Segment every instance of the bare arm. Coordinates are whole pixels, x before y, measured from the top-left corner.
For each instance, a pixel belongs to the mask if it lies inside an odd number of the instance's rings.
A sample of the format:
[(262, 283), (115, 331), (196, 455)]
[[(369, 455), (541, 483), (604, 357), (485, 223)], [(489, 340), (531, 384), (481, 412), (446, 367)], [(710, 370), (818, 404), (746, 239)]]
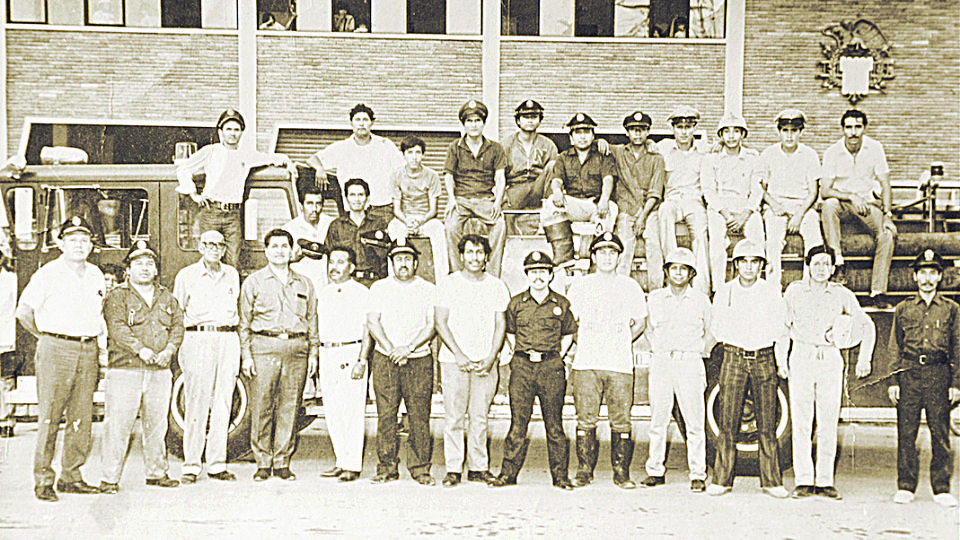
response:
[(387, 337), (380, 321), (380, 313), (368, 313), (367, 318), (367, 327), (369, 335), (380, 345), (382, 349), (389, 352), (393, 350), (394, 346), (391, 341)]
[(501, 209), (506, 184), (505, 173), (505, 169), (497, 169), (495, 172), (495, 184), (493, 190), (495, 209)]
[(435, 313), (436, 329), (444, 343), (454, 355), (458, 368), (462, 371), (470, 371), (471, 359), (467, 357), (457, 343), (448, 323), (450, 309), (438, 305), (434, 310)]
[(40, 332), (37, 327), (35, 321), (35, 316), (33, 307), (21, 302), (16, 311), (16, 317), (27, 331), (36, 338), (40, 338)]
[(497, 312), (495, 315), (495, 323), (493, 339), (491, 351), (476, 369), (479, 375), (483, 376), (490, 373), (493, 367), (497, 364), (497, 360), (504, 343), (506, 322), (504, 312)]
[(446, 213), (448, 218), (451, 214), (456, 206), (456, 201), (454, 193), (455, 184), (453, 174), (448, 172), (444, 174), (444, 184), (447, 194), (447, 209)]

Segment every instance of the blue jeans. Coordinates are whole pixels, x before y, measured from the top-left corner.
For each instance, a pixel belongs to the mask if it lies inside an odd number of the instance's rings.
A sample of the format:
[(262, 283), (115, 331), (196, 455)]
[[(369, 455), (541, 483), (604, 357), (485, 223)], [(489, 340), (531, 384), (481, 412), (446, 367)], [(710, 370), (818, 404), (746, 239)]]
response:
[(241, 213), (240, 209), (227, 211), (212, 207), (201, 207), (198, 216), (198, 221), (200, 233), (215, 230), (219, 232), (224, 236), (226, 247), (222, 262), (229, 265), (236, 267), (238, 263), (238, 259), (241, 242)]

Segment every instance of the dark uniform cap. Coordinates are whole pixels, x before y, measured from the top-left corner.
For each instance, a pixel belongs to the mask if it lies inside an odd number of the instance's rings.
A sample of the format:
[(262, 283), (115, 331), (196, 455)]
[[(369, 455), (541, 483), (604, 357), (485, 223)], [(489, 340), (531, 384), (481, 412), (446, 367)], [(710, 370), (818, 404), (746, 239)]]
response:
[(911, 264), (911, 269), (918, 270), (922, 268), (935, 268), (942, 272), (944, 267), (943, 257), (931, 249), (926, 249), (916, 257), (914, 261)]
[(143, 256), (149, 256), (153, 258), (156, 263), (158, 258), (157, 254), (150, 246), (146, 240), (137, 240), (131, 247), (125, 258), (125, 263), (129, 264), (136, 259)]
[(311, 241), (307, 239), (301, 239), (296, 241), (304, 256), (313, 259), (320, 259), (330, 251), (321, 243)]
[(527, 99), (516, 107), (515, 111), (515, 115), (518, 116), (532, 114), (538, 114), (542, 115), (544, 111), (543, 107), (536, 101), (531, 99)]
[(595, 237), (590, 246), (590, 253), (592, 254), (598, 250), (605, 247), (611, 247), (622, 253), (624, 249), (621, 239), (615, 234), (611, 232), (605, 232)]
[(475, 100), (470, 100), (461, 107), (459, 111), (459, 119), (462, 124), (468, 116), (472, 114), (478, 114), (483, 121), (485, 122), (488, 116), (488, 109), (486, 105), (479, 101)]
[(58, 237), (62, 239), (68, 234), (79, 231), (84, 232), (91, 236), (92, 236), (92, 230), (90, 226), (82, 216), (78, 215), (74, 215), (66, 220), (61, 227)]
[(623, 127), (628, 129), (635, 126), (646, 127), (652, 127), (652, 120), (650, 116), (640, 111), (637, 111), (625, 117), (623, 121)]
[(366, 231), (360, 235), (361, 244), (373, 247), (373, 248), (388, 249), (393, 245), (390, 241), (389, 235), (383, 230)]
[(578, 112), (568, 122), (566, 126), (571, 132), (576, 129), (581, 128), (588, 128), (593, 129), (598, 125), (587, 113)]
[(406, 237), (400, 237), (391, 243), (388, 255), (391, 259), (397, 254), (408, 253), (415, 257), (419, 257), (420, 253), (409, 241)]
[(528, 272), (534, 269), (540, 269), (553, 270), (555, 266), (551, 258), (544, 253), (539, 251), (533, 251), (526, 256), (523, 262), (524, 272)]
[(804, 113), (798, 109), (794, 109), (786, 109), (780, 112), (775, 119), (775, 123), (779, 124), (784, 123), (794, 125), (802, 128), (806, 121)]
[(237, 111), (233, 109), (226, 109), (220, 116), (217, 123), (217, 129), (221, 129), (227, 121), (235, 121), (240, 124), (241, 130), (245, 130), (245, 122), (242, 115)]

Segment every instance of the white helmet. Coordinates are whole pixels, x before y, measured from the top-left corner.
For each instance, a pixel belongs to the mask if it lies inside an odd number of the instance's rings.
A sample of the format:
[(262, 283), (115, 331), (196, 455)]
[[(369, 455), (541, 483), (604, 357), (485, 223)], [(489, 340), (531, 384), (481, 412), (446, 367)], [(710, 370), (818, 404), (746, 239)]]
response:
[(686, 265), (689, 269), (691, 279), (696, 275), (695, 260), (695, 256), (692, 251), (686, 248), (680, 247), (673, 251), (665, 258), (663, 267), (665, 272), (667, 272), (670, 265), (673, 264), (681, 264)]
[(735, 245), (733, 252), (733, 260), (735, 261), (740, 258), (751, 257), (760, 258), (766, 262), (765, 249), (761, 244), (747, 239), (742, 239)]
[(748, 134), (748, 128), (745, 120), (741, 115), (734, 113), (727, 113), (722, 118), (719, 123), (717, 130), (718, 137), (720, 136), (723, 129), (730, 127), (737, 127), (743, 130), (744, 137)]

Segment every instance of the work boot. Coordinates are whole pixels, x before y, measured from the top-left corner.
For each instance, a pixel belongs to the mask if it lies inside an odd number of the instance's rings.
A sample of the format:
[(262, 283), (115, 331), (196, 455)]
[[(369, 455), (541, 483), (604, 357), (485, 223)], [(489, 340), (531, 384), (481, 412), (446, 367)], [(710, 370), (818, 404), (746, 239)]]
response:
[(590, 484), (593, 480), (593, 475), (598, 457), (599, 445), (596, 435), (596, 427), (588, 430), (577, 430), (577, 435), (576, 450), (578, 461), (578, 470), (575, 478), (573, 482), (576, 487), (582, 487)]
[(553, 249), (554, 256), (553, 261), (555, 265), (560, 266), (565, 263), (574, 259), (574, 249), (573, 234), (570, 222), (566, 221), (558, 224), (544, 227), (545, 234)]
[(629, 470), (632, 461), (634, 446), (634, 442), (631, 437), (630, 433), (611, 432), (611, 461), (614, 477), (614, 483), (619, 487), (625, 489), (634, 489), (637, 485), (630, 479)]

